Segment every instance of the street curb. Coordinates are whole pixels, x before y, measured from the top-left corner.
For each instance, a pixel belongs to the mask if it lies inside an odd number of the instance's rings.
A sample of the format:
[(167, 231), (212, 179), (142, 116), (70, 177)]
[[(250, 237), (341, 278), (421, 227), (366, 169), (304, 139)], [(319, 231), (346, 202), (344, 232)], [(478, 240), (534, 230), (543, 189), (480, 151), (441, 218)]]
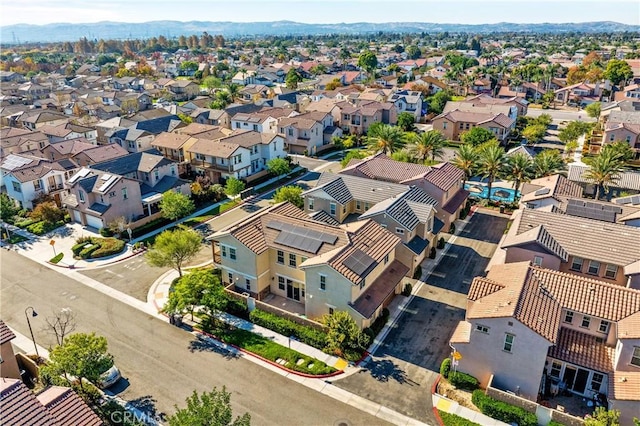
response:
[(89, 266), (62, 265), (58, 264), (54, 264), (47, 260), (45, 262), (51, 265), (63, 268), (74, 270), (85, 269), (83, 270), (92, 269), (96, 269), (101, 267), (108, 266), (118, 263), (122, 261), (130, 259), (141, 254), (143, 254), (147, 251), (146, 249), (137, 252), (133, 252), (125, 257), (109, 262), (93, 266), (89, 261)]
[[(439, 426), (444, 426), (444, 422), (440, 416), (439, 411), (436, 407), (432, 407), (433, 412), (437, 422), (438, 422)], [(436, 393), (437, 385), (438, 385), (441, 378), (440, 374), (439, 373), (434, 382), (431, 389), (431, 393), (432, 395)]]

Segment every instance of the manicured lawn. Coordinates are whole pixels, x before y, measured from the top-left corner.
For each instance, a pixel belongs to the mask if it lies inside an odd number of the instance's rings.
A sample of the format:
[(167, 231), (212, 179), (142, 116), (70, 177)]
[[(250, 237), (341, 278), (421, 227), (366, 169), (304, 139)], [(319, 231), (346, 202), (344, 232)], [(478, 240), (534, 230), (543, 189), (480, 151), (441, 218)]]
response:
[(220, 214), (224, 213), (229, 210), (235, 207), (241, 203), (241, 199), (237, 198), (238, 199), (230, 200), (226, 202), (220, 206)]
[(55, 264), (59, 263), (62, 258), (63, 258), (64, 254), (63, 253), (59, 253), (49, 261), (54, 264)]
[(10, 244), (16, 244), (27, 240), (29, 239), (25, 237), (16, 233), (12, 233), (14, 234), (11, 234), (9, 239), (6, 242)]

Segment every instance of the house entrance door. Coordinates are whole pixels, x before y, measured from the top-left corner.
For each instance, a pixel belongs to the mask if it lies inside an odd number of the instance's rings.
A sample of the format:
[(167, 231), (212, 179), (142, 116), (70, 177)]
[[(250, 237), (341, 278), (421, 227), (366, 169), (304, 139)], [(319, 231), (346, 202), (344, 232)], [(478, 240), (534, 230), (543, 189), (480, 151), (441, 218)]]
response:
[(304, 284), (302, 284), (288, 279), (286, 280), (287, 290), (287, 297), (294, 300), (299, 301), (305, 297), (304, 288)]
[(584, 393), (589, 375), (589, 371), (581, 368), (579, 368), (576, 375), (575, 380), (573, 387), (573, 391), (580, 394)]
[(567, 366), (566, 365), (565, 370), (563, 377), (563, 381), (566, 385), (566, 389), (573, 389), (573, 386), (576, 374), (576, 369), (573, 367)]

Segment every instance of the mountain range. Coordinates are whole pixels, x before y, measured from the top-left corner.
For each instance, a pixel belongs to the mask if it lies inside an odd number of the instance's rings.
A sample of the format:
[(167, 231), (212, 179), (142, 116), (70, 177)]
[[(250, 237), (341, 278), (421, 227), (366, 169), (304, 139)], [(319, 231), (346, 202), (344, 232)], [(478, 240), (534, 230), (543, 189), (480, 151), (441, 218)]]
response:
[(19, 24), (0, 27), (2, 43), (75, 41), (83, 37), (90, 39), (137, 39), (163, 35), (170, 38), (182, 35), (200, 34), (205, 31), (213, 35), (221, 34), (226, 37), (277, 35), (295, 35), (362, 34), (379, 32), (410, 33), (431, 33), (452, 32), (479, 33), (502, 32), (535, 33), (558, 33), (579, 32), (586, 33), (640, 31), (640, 26), (607, 21), (575, 23), (537, 23), (533, 24), (513, 23), (500, 23), (480, 25), (440, 23), (402, 22), (378, 23), (369, 23), (365, 22), (355, 23), (311, 24), (288, 21), (262, 22), (216, 22), (194, 21), (185, 22), (175, 21), (154, 21), (141, 23), (105, 22), (78, 24), (58, 23), (43, 25)]

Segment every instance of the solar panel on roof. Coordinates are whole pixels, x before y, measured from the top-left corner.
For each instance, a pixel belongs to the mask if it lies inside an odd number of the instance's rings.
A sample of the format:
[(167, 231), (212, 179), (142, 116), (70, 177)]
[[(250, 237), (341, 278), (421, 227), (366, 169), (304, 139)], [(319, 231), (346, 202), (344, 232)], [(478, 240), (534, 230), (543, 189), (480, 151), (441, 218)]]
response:
[(550, 193), (550, 189), (545, 187), (546, 188), (542, 188), (535, 191), (534, 195), (537, 196), (545, 195)]
[(360, 276), (366, 275), (372, 268), (375, 264), (375, 260), (361, 250), (357, 249), (341, 263), (355, 273)]
[(616, 213), (612, 211), (602, 210), (599, 205), (598, 208), (589, 207), (585, 206), (581, 206), (573, 204), (567, 206), (566, 213), (570, 215), (575, 216), (586, 218), (615, 223), (616, 219)]
[(323, 243), (333, 244), (337, 241), (338, 237), (334, 235), (311, 229), (287, 224), (277, 221), (272, 221), (267, 224), (267, 228), (278, 230), (281, 232), (273, 242), (310, 253), (317, 254)]

